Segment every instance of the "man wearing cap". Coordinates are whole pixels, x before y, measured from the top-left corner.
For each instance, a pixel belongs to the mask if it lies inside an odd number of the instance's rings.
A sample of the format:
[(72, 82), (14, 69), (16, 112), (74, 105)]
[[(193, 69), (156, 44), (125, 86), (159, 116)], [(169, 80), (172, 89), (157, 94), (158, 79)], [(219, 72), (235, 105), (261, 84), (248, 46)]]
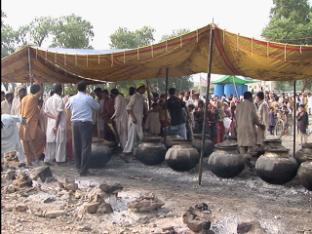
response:
[(1, 113), (4, 114), (10, 114), (11, 112), (13, 98), (14, 96), (12, 92), (7, 92), (5, 95), (5, 101), (4, 99), (1, 103)]
[(132, 153), (134, 148), (138, 142), (139, 141), (143, 139), (143, 125), (142, 127), (143, 122), (144, 112), (145, 102), (143, 94), (145, 93), (145, 85), (142, 85), (137, 88), (137, 92), (130, 97), (130, 100), (126, 108), (128, 113), (128, 138), (127, 142), (123, 151), (124, 154), (130, 154)]
[(56, 163), (61, 163), (66, 161), (66, 122), (64, 108), (64, 102), (61, 96), (62, 92), (62, 88), (61, 84), (55, 84), (53, 87), (53, 95), (48, 98), (45, 104), (44, 112), (47, 117), (46, 142), (47, 140), (46, 149), (46, 153), (44, 161), (47, 164), (51, 164), (55, 159)]

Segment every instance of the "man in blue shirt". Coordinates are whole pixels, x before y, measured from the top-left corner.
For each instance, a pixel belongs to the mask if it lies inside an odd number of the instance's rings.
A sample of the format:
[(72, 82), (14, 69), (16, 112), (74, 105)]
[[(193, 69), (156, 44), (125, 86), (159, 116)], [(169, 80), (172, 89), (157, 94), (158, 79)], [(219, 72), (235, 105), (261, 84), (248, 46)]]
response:
[(71, 117), (73, 136), (73, 145), (76, 167), (81, 176), (84, 176), (88, 174), (88, 159), (91, 152), (92, 134), (93, 130), (92, 117), (93, 111), (97, 111), (101, 108), (98, 102), (90, 96), (86, 94), (86, 89), (87, 85), (85, 81), (80, 81), (77, 86), (78, 93), (70, 98), (65, 107), (71, 111)]

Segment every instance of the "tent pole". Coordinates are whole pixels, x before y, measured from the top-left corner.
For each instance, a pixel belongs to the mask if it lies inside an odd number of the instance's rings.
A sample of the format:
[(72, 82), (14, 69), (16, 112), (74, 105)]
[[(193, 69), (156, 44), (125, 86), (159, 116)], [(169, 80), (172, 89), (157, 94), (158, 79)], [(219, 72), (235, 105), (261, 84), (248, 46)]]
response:
[[(165, 118), (167, 124), (168, 121), (167, 111), (167, 107), (168, 91), (168, 79), (169, 73), (169, 69), (167, 66), (165, 73), (165, 97), (166, 109), (166, 113)], [(163, 129), (164, 138), (164, 142), (166, 143), (167, 135), (167, 130), (165, 129)]]
[(146, 80), (147, 91), (148, 101), (148, 108), (150, 111), (151, 107), (151, 98), (150, 89), (150, 85), (148, 80)]
[(206, 133), (205, 135), (206, 126), (207, 110), (208, 104), (210, 100), (209, 95), (210, 97), (210, 90), (211, 76), (212, 60), (213, 48), (214, 30), (214, 26), (212, 23), (210, 26), (209, 38), (208, 55), (208, 62), (207, 81), (207, 87), (205, 100), (204, 119), (202, 132), (202, 136), (201, 149), (199, 167), (199, 173), (198, 182), (200, 186), (202, 182), (203, 160), (203, 159), (205, 139)]
[(293, 95), (294, 99), (293, 108), (293, 135), (294, 133), (293, 140), (293, 157), (295, 157), (296, 147), (296, 80), (294, 80), (293, 89), (294, 93)]
[(33, 82), (32, 81), (32, 72), (31, 74), (32, 68), (31, 63), (30, 52), (30, 48), (29, 46), (27, 51), (28, 57), (28, 72), (30, 84), (31, 86)]

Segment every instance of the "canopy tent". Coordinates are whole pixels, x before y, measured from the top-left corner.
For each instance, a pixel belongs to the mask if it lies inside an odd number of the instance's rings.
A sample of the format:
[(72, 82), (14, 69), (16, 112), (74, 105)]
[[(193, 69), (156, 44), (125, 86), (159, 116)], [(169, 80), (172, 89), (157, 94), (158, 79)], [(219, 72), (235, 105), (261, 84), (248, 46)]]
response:
[(169, 68), (170, 77), (178, 77), (207, 71), (209, 31), (212, 26), (214, 33), (213, 41), (212, 66), (211, 72), (215, 74), (239, 75), (261, 80), (298, 80), (307, 78), (312, 79), (312, 45), (291, 45), (257, 40), (228, 32), (213, 25), (209, 25), (194, 31), (164, 42), (140, 48), (128, 50), (106, 51), (50, 49), (37, 48), (30, 46), (23, 47), (18, 51), (2, 59), (1, 64), (2, 70), (1, 77), (4, 82), (29, 82), (29, 77), (33, 77), (39, 81), (50, 82), (75, 83), (82, 79), (88, 79), (97, 82), (104, 81), (113, 82), (125, 80), (139, 80), (165, 77), (166, 68)]
[(245, 79), (235, 76), (224, 76), (212, 82), (214, 84), (232, 84), (245, 85), (251, 83), (258, 82), (254, 80), (249, 80)]

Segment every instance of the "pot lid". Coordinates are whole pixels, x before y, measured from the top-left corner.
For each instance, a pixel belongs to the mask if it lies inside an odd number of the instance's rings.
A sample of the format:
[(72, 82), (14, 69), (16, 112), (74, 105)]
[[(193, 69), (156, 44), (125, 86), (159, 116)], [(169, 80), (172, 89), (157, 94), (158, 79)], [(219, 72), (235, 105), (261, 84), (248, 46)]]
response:
[(276, 143), (281, 143), (281, 139), (279, 138), (271, 138), (269, 139), (265, 139), (264, 142), (265, 144)]
[(236, 141), (230, 140), (226, 140), (222, 142), (215, 145), (215, 148), (225, 150), (232, 150), (237, 149), (238, 145)]

